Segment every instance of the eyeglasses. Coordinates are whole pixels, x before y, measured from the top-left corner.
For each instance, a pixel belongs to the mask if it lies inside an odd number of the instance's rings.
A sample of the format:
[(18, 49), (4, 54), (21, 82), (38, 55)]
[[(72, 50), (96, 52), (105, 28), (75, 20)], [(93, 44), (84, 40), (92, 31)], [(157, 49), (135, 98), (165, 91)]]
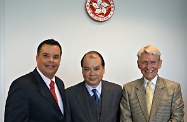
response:
[(146, 61), (140, 61), (141, 64), (147, 66), (148, 64), (152, 66), (158, 65), (157, 64), (157, 62), (153, 61), (148, 62)]

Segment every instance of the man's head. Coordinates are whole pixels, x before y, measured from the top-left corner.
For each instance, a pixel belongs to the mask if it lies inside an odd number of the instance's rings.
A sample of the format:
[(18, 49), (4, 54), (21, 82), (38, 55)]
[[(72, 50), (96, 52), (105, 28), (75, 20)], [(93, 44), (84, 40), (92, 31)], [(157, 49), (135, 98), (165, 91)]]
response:
[(62, 53), (62, 49), (59, 43), (53, 39), (49, 39), (47, 40), (46, 40), (39, 44), (38, 48), (37, 49), (36, 62), (37, 60), (37, 66), (42, 73), (47, 77), (50, 79), (52, 79), (57, 71), (60, 65), (61, 57)]
[(159, 50), (156, 47), (149, 45), (148, 46), (141, 48), (139, 52), (137, 53), (138, 59), (137, 61), (138, 67), (141, 71), (141, 72), (146, 79), (151, 80), (157, 75), (159, 69), (161, 68), (162, 62), (161, 57), (160, 59), (161, 54)]
[(93, 87), (97, 87), (98, 83), (99, 84), (102, 79), (105, 72), (105, 63), (103, 58), (101, 54), (96, 51), (91, 51), (87, 53), (83, 56), (83, 57), (81, 61), (82, 72), (84, 79), (88, 85), (89, 85)]

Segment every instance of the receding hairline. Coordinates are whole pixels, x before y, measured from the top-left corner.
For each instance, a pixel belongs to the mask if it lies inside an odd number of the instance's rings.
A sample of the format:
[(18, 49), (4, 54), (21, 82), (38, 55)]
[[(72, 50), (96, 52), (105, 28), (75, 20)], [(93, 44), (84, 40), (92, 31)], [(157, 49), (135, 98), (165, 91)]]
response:
[(101, 62), (101, 64), (104, 68), (105, 64), (105, 63), (104, 59), (100, 53), (96, 51), (90, 51), (88, 52), (82, 57), (81, 62), (81, 68), (83, 66), (83, 62), (85, 57), (88, 56), (90, 57), (88, 58), (100, 58)]

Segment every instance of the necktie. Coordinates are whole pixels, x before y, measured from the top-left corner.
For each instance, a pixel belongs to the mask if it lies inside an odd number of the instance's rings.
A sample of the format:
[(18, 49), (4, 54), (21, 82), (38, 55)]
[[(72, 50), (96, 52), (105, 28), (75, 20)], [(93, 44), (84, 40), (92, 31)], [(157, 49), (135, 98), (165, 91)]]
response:
[(54, 81), (51, 80), (50, 84), (49, 87), (50, 85), (50, 90), (57, 103), (58, 103), (58, 101), (55, 91)]
[(99, 103), (99, 99), (97, 93), (96, 94), (97, 90), (96, 89), (92, 89), (93, 94), (94, 93), (92, 97), (95, 101), (97, 105)]
[(149, 116), (150, 114), (152, 103), (154, 92), (151, 86), (152, 82), (150, 81), (149, 80), (146, 88), (146, 98), (148, 113)]

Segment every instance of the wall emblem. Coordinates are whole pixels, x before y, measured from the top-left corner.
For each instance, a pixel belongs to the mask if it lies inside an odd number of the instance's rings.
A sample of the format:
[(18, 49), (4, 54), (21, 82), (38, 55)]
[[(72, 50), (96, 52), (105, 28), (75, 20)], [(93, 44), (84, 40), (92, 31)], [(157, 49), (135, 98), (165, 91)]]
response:
[(113, 0), (86, 0), (86, 10), (89, 16), (96, 21), (102, 22), (107, 20), (111, 18), (114, 13), (115, 7)]

